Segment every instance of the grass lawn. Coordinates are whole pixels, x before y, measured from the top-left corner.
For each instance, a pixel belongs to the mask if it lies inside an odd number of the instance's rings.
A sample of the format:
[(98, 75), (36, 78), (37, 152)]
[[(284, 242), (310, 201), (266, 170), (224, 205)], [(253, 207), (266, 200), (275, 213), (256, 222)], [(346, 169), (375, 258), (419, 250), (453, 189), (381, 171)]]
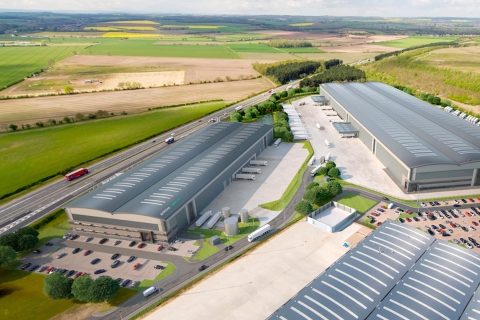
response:
[[(106, 41), (100, 40), (99, 44), (92, 46), (85, 50), (85, 53), (95, 55), (115, 55), (138, 56), (171, 57), (186, 57), (209, 58), (239, 58), (237, 54), (227, 47), (222, 45), (188, 45), (178, 44), (166, 45), (158, 44), (158, 40), (152, 39), (105, 39)], [(118, 36), (119, 32), (111, 32), (108, 37)], [(158, 37), (158, 35), (152, 34), (142, 34), (146, 37), (150, 36)]]
[(2, 155), (2, 161), (0, 161), (0, 196), (13, 192), (22, 187), (30, 185), (44, 178), (53, 176), (92, 160), (188, 122), (225, 107), (225, 102), (210, 102), (180, 107), (166, 108), (138, 114), (86, 122), (4, 134), (0, 135), (0, 151)]
[(137, 288), (137, 290), (141, 291), (151, 286), (155, 283), (164, 279), (168, 277), (174, 273), (176, 269), (176, 266), (172, 263), (168, 263), (167, 267), (163, 270), (160, 273), (155, 279), (147, 279), (143, 280)]
[(47, 46), (25, 47), (0, 47), (0, 89), (7, 87), (23, 79), (33, 73), (38, 72), (42, 69), (50, 66), (53, 62), (58, 61), (69, 56), (73, 55), (75, 51), (79, 52), (83, 49), (83, 45), (78, 46)]
[(371, 199), (362, 196), (347, 192), (347, 193), (343, 194), (341, 199), (338, 202), (352, 208), (356, 209), (358, 212), (363, 213), (367, 212), (368, 210), (377, 204), (377, 202)]
[(284, 209), (290, 202), (301, 185), (302, 183), (303, 176), (307, 168), (307, 164), (309, 160), (312, 156), (314, 152), (312, 147), (309, 141), (304, 142), (304, 146), (308, 151), (308, 155), (305, 160), (301, 167), (292, 180), (285, 191), (280, 199), (270, 202), (259, 205), (263, 208), (274, 211), (280, 211)]
[(223, 231), (214, 229), (210, 229), (198, 228), (190, 229), (185, 232), (187, 236), (197, 238), (201, 247), (191, 259), (191, 261), (201, 261), (209, 257), (219, 251), (219, 248), (213, 245), (211, 245), (209, 241), (212, 236), (217, 236), (221, 239), (221, 243), (225, 245), (232, 245), (236, 242), (245, 237), (249, 234), (255, 230), (260, 226), (260, 222), (255, 218), (250, 218), (248, 223), (239, 223), (239, 233), (234, 236), (226, 236)]
[(298, 48), (280, 48), (280, 50), (285, 52), (288, 53), (320, 53), (325, 52), (325, 51), (318, 49), (320, 48), (314, 47), (300, 47)]
[(395, 40), (380, 42), (374, 43), (383, 46), (388, 46), (398, 48), (405, 48), (423, 45), (432, 43), (453, 41), (457, 39), (457, 37), (443, 36), (411, 36), (406, 38)]
[(39, 231), (39, 247), (45, 243), (54, 238), (59, 238), (63, 236), (69, 229), (68, 217), (66, 213), (62, 208), (46, 216), (31, 226)]

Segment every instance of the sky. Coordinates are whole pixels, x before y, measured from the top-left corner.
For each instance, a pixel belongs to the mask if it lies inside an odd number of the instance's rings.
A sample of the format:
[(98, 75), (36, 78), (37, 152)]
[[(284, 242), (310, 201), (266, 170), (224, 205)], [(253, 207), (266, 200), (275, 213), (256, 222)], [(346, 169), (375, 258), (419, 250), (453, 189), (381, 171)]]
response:
[(480, 0), (134, 0), (4, 0), (0, 0), (0, 8), (6, 10), (33, 10), (56, 11), (105, 12), (179, 14), (252, 15), (305, 15), (364, 16), (405, 17), (480, 17)]

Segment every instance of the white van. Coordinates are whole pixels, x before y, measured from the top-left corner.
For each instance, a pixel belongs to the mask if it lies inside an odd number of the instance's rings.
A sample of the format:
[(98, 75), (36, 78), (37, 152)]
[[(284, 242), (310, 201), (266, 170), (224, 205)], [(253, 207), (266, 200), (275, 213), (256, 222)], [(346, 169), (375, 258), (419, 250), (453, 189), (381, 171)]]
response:
[(151, 287), (150, 287), (143, 291), (143, 293), (142, 293), (144, 297), (147, 297), (156, 293), (160, 290), (159, 289), (153, 286)]

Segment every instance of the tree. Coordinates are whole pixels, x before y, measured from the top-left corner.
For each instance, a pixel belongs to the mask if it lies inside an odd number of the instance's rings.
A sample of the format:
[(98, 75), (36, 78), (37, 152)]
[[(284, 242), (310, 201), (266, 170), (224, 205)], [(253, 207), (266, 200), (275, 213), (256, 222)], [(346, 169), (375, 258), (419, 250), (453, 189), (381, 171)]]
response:
[(17, 245), (18, 247), (18, 251), (21, 251), (31, 249), (36, 246), (37, 242), (38, 244), (38, 239), (37, 237), (30, 234), (27, 234), (19, 236)]
[(324, 165), (324, 167), (321, 167), (317, 173), (319, 175), (326, 175), (328, 172), (328, 167), (327, 169)]
[(6, 246), (10, 247), (16, 251), (17, 251), (18, 245), (18, 236), (14, 233), (10, 233), (12, 234), (7, 234), (0, 237), (0, 246)]
[(94, 281), (89, 275), (83, 275), (74, 280), (72, 286), (71, 292), (75, 299), (79, 300), (80, 301), (87, 302), (91, 301), (92, 297), (92, 288)]
[(319, 183), (317, 182), (312, 182), (308, 184), (306, 188), (307, 190), (311, 189), (315, 187), (318, 187), (319, 185)]
[(242, 120), (242, 115), (238, 112), (234, 112), (230, 114), (230, 120), (233, 122), (241, 122)]
[(113, 298), (117, 293), (119, 289), (119, 285), (118, 282), (107, 276), (101, 276), (95, 280), (91, 288), (91, 302), (98, 302), (107, 301)]
[(323, 204), (327, 201), (330, 200), (331, 196), (332, 196), (330, 191), (327, 186), (323, 186), (319, 188), (318, 188), (315, 199), (314, 203), (317, 205), (319, 205)]
[(0, 267), (7, 267), (11, 265), (16, 259), (16, 253), (14, 249), (12, 247), (8, 246), (0, 246)]
[(329, 168), (328, 175), (329, 177), (334, 178), (339, 178), (341, 173), (339, 169), (335, 167), (330, 169)]
[(77, 113), (75, 116), (75, 118), (77, 121), (81, 121), (85, 120), (85, 115), (81, 113)]
[(304, 194), (303, 199), (311, 203), (315, 202), (317, 192), (318, 192), (319, 187), (318, 186), (306, 190), (306, 191)]
[(12, 124), (11, 124), (7, 127), (12, 131), (17, 131), (18, 127), (18, 125)]
[(74, 88), (71, 86), (65, 86), (64, 89), (64, 93), (67, 94), (72, 94), (74, 92)]
[(336, 167), (336, 163), (332, 161), (328, 161), (325, 165), (325, 168), (326, 166), (327, 170), (331, 170), (329, 169)]
[(73, 280), (66, 277), (57, 272), (54, 272), (46, 277), (44, 280), (44, 291), (46, 295), (53, 299), (63, 299), (71, 297), (71, 289)]
[(298, 212), (302, 214), (306, 215), (313, 211), (313, 207), (311, 203), (305, 200), (302, 200), (296, 204), (295, 209)]
[(24, 227), (15, 232), (16, 234), (20, 236), (25, 235), (31, 235), (37, 237), (38, 237), (39, 233), (38, 230), (35, 229), (31, 227), (26, 226), (28, 227)]
[(329, 181), (327, 185), (329, 191), (331, 195), (331, 196), (335, 196), (339, 194), (343, 191), (343, 189), (340, 183), (337, 181), (331, 180), (333, 181)]

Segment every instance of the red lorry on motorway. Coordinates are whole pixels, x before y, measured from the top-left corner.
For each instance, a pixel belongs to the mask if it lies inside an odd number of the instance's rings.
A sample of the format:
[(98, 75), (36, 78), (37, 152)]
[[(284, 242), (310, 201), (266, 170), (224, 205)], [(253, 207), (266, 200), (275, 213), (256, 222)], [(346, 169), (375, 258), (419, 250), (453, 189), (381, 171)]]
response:
[(84, 175), (88, 173), (89, 173), (88, 169), (84, 168), (80, 168), (65, 175), (65, 178), (69, 181), (71, 181)]

